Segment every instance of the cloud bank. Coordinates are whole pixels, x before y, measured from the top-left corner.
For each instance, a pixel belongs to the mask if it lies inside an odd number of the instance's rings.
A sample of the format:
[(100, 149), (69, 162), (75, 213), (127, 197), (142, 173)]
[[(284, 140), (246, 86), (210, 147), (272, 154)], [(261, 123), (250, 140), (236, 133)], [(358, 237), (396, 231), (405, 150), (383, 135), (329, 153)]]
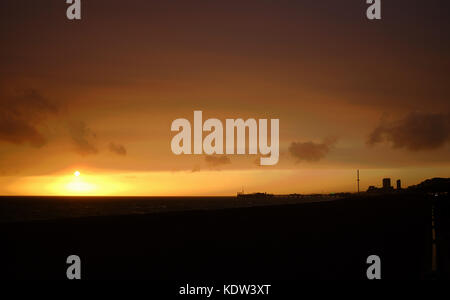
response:
[(71, 137), (74, 147), (75, 152), (83, 156), (90, 155), (98, 153), (98, 149), (96, 145), (97, 136), (84, 122), (78, 121), (76, 122), (71, 122), (68, 127), (69, 133)]
[(450, 141), (450, 113), (445, 114), (441, 113), (411, 113), (403, 119), (391, 122), (383, 122), (372, 131), (367, 140), (367, 145), (372, 146), (381, 143), (386, 142), (390, 143), (393, 148), (403, 148), (412, 151), (431, 150), (443, 147), (446, 143)]
[(52, 103), (38, 91), (34, 89), (22, 89), (17, 91), (12, 95), (2, 91), (0, 93), (0, 141), (16, 144), (28, 144), (34, 147), (41, 147), (47, 143), (46, 137), (39, 131), (39, 127), (51, 116), (58, 112), (58, 107)]
[(127, 151), (126, 149), (123, 145), (119, 144), (116, 144), (112, 142), (109, 144), (109, 148), (110, 152), (114, 153), (121, 156), (125, 156), (127, 155)]
[(211, 167), (217, 167), (223, 165), (230, 164), (231, 162), (230, 158), (226, 156), (216, 156), (206, 155), (205, 158), (205, 162)]
[(288, 150), (291, 155), (297, 159), (297, 162), (305, 161), (308, 162), (316, 162), (324, 158), (329, 152), (332, 146), (336, 143), (337, 139), (335, 138), (329, 138), (325, 139), (323, 143), (315, 143), (310, 141), (308, 142), (292, 142), (289, 147)]

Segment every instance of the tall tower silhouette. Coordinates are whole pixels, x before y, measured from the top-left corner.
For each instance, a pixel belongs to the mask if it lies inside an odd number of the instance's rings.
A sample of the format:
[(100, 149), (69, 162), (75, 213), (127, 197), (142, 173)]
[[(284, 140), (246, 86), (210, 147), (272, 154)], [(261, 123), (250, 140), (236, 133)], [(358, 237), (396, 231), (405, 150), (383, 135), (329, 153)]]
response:
[(360, 183), (359, 168), (357, 171), (357, 190), (359, 194), (360, 191)]
[(391, 179), (389, 178), (383, 178), (382, 184), (383, 182), (383, 188), (384, 190), (388, 190), (392, 188), (391, 185)]

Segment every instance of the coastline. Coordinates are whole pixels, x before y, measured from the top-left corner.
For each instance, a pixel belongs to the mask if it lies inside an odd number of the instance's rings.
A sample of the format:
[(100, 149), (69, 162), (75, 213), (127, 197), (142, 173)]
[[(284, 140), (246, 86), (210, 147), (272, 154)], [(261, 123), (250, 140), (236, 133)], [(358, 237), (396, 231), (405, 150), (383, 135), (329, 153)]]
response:
[(366, 259), (371, 254), (380, 255), (383, 266), (383, 279), (421, 279), (431, 277), (431, 234), (430, 203), (417, 194), (400, 195), (383, 195), (368, 197), (355, 197), (327, 202), (168, 212), (143, 215), (104, 216), (27, 222), (3, 223), (0, 231), (6, 240), (2, 249), (3, 265), (2, 278), (35, 278), (64, 279), (66, 267), (65, 258), (73, 254), (79, 255), (83, 265), (83, 278), (88, 279), (273, 279), (365, 279)]

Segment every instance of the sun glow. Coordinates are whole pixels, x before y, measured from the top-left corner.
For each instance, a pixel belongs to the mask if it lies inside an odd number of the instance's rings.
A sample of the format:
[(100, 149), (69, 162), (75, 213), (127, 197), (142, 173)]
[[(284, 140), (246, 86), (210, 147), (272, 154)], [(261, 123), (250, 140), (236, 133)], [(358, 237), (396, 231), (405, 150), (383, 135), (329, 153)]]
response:
[(74, 176), (62, 176), (52, 184), (52, 189), (54, 193), (59, 195), (80, 196), (97, 196), (116, 195), (124, 192), (130, 187), (117, 176), (101, 174), (92, 174), (84, 173), (78, 175), (74, 174)]
[(78, 193), (82, 194), (86, 193), (90, 193), (96, 190), (96, 185), (80, 180), (73, 180), (66, 185), (66, 190), (71, 193)]
[(116, 195), (124, 192), (130, 188), (128, 184), (124, 183), (120, 175), (111, 175), (89, 172), (83, 172), (83, 174), (78, 170), (73, 173), (66, 175), (54, 176), (52, 182), (45, 187), (48, 191), (48, 194), (66, 196), (99, 196)]

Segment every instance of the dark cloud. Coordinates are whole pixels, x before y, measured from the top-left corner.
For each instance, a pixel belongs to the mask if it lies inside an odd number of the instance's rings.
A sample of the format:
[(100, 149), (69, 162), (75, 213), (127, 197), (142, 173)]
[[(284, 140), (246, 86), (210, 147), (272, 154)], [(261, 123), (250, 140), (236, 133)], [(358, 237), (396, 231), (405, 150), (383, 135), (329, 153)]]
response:
[(336, 142), (336, 138), (329, 138), (325, 139), (323, 143), (305, 142), (292, 142), (288, 149), (291, 155), (295, 157), (299, 163), (301, 161), (313, 162), (318, 161), (325, 157), (329, 153), (330, 149)]
[(201, 169), (199, 165), (195, 165), (192, 169), (191, 171), (192, 173), (201, 171)]
[(205, 157), (205, 162), (211, 167), (217, 167), (223, 165), (230, 164), (231, 162), (230, 158), (226, 156), (216, 156), (208, 155), (206, 156)]
[(83, 122), (73, 122), (69, 124), (68, 130), (69, 128), (69, 133), (72, 139), (75, 149), (74, 147), (75, 152), (83, 156), (93, 154), (97, 154), (98, 150), (96, 144), (97, 135)]
[(34, 147), (40, 147), (47, 143), (45, 136), (39, 130), (39, 126), (43, 124), (48, 117), (58, 112), (58, 107), (53, 104), (38, 91), (34, 89), (22, 89), (10, 94), (0, 90), (0, 141), (16, 144), (22, 144), (27, 143)]
[(111, 142), (109, 145), (109, 149), (111, 152), (121, 156), (125, 156), (127, 155), (127, 151), (125, 147), (122, 145)]
[(380, 125), (374, 129), (368, 138), (367, 145), (373, 145), (384, 142), (389, 142), (393, 148), (404, 148), (411, 151), (430, 150), (439, 148), (445, 145), (446, 142), (450, 141), (450, 114), (434, 113), (411, 113), (401, 120), (390, 122), (382, 121)]

